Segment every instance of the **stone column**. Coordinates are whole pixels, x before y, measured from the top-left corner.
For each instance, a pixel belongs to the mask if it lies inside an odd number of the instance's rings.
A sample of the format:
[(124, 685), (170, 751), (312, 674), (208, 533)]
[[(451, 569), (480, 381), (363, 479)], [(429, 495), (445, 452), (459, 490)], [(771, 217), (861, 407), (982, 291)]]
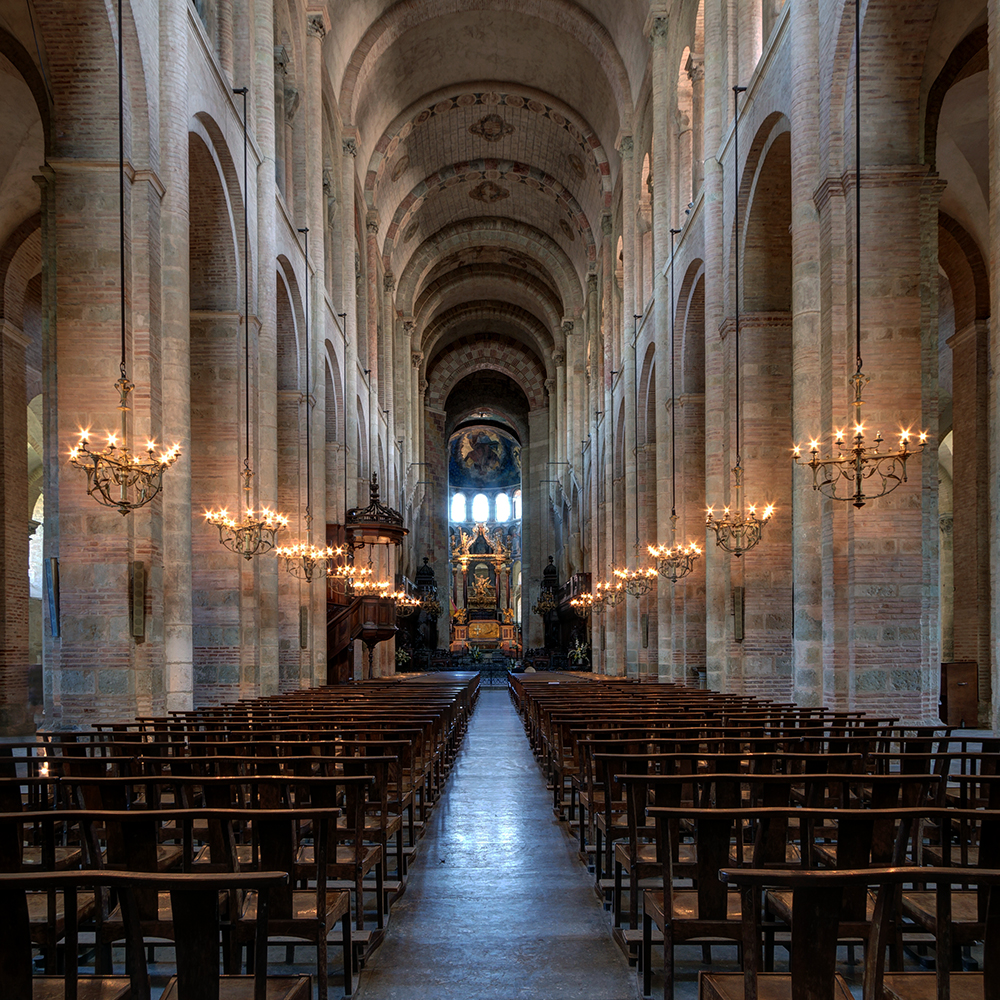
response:
[[(820, 180), (819, 18), (817, 0), (796, 0), (790, 13), (791, 48), (803, 56), (793, 61), (791, 102), (792, 264), (792, 421), (793, 442), (807, 442), (821, 427), (821, 266), (819, 215), (814, 196)], [(823, 641), (823, 554), (817, 540), (822, 534), (821, 495), (813, 490), (811, 472), (794, 468), (792, 482), (792, 531), (794, 615), (792, 676), (793, 698), (798, 704), (814, 706), (825, 704), (822, 657)]]
[[(725, 237), (722, 164), (713, 155), (720, 145), (727, 116), (728, 74), (723, 8), (726, 0), (704, 0), (705, 61), (705, 149), (713, 153), (705, 163), (703, 219), (705, 246), (719, 248), (718, 252), (707, 255), (705, 266), (705, 462), (707, 503), (718, 503), (728, 499), (729, 464), (726, 446), (725, 373), (723, 347), (720, 332), (724, 317), (724, 263), (729, 240)], [(728, 656), (730, 593), (730, 556), (715, 545), (714, 535), (705, 531), (706, 634), (706, 678), (708, 687), (720, 691), (729, 690)]]
[[(633, 316), (642, 310), (636, 279), (636, 261), (641, 252), (636, 236), (637, 192), (632, 135), (622, 136), (619, 146), (622, 175), (623, 235), (623, 303), (621, 353), (618, 362), (622, 375), (610, 427), (617, 433), (619, 411), (630, 415), (635, 391), (631, 350), (634, 323)], [(630, 598), (626, 605), (626, 614), (617, 616), (616, 639), (619, 643), (618, 654), (624, 672), (636, 675), (638, 660), (638, 615)], [(635, 436), (632, 419), (625, 419), (624, 441), (616, 441), (616, 449), (622, 449), (626, 494), (630, 498), (635, 488)], [(620, 560), (622, 565), (634, 565), (635, 559), (631, 557), (635, 525), (635, 507), (630, 502), (624, 511), (611, 512), (619, 515)]]
[[(411, 441), (411, 454), (410, 463), (417, 463), (423, 460), (423, 423), (422, 419), (423, 397), (421, 390), (421, 368), (423, 361), (423, 353), (411, 349), (410, 356), (411, 363), (410, 380), (410, 404), (409, 433)], [(414, 324), (410, 323), (411, 334), (410, 339), (411, 347), (416, 342), (412, 334)], [(426, 476), (422, 475), (412, 476), (413, 484)], [(422, 467), (417, 466), (417, 472), (421, 471)]]
[[(989, 379), (988, 410), (990, 467), (989, 472), (990, 656), (991, 691), (1000, 691), (1000, 406), (997, 401), (1000, 390), (1000, 365), (993, 363)], [(1000, 275), (1000, 0), (988, 0), (989, 44), (989, 94), (990, 236), (989, 259), (991, 276)], [(990, 323), (990, 356), (994, 359), (1000, 358), (1000, 321), (995, 320)], [(991, 317), (1000, 317), (1000, 280), (990, 282)], [(996, 699), (991, 707), (989, 725), (995, 729), (1000, 727), (1000, 699)]]
[[(165, 691), (167, 712), (191, 710), (194, 706), (192, 607), (192, 476), (190, 374), (190, 291), (188, 115), (187, 98), (188, 51), (187, 4), (182, 0), (160, 0), (160, 92), (159, 96), (160, 154), (160, 177), (165, 190), (161, 205), (161, 274), (163, 307), (161, 329), (164, 427), (170, 438), (188, 445), (177, 464), (167, 473), (169, 480), (162, 494), (164, 570), (163, 574)], [(231, 26), (230, 21), (229, 73), (232, 69)], [(220, 7), (228, 7), (231, 16), (231, 3), (225, 1)]]
[[(555, 399), (550, 402), (550, 424), (552, 433), (550, 438), (553, 456), (553, 462), (558, 463), (565, 460), (563, 454), (565, 447), (566, 434), (565, 430), (566, 418), (566, 370), (565, 363), (566, 359), (564, 351), (556, 350), (551, 357), (556, 369), (556, 380), (546, 380), (546, 388), (550, 381), (554, 381)], [(551, 473), (561, 474), (562, 466), (555, 465), (550, 468)]]
[[(611, 559), (610, 546), (610, 525), (606, 517), (611, 509), (606, 502), (611, 473), (609, 428), (614, 342), (614, 314), (615, 248), (613, 223), (610, 213), (602, 216), (602, 226), (603, 312), (602, 346), (598, 356), (599, 381), (596, 393), (594, 439), (596, 450), (593, 464), (595, 483), (594, 499), (595, 549), (593, 583), (605, 582), (610, 574)], [(609, 636), (613, 646), (613, 633), (610, 613), (606, 611), (594, 622), (598, 634), (594, 646), (602, 655), (602, 672), (609, 673), (613, 670), (608, 651)]]
[[(283, 119), (276, 117), (273, 82), (275, 77), (273, 10), (272, 0), (256, 0), (254, 27), (255, 54), (254, 91), (256, 137), (262, 160), (256, 176), (257, 194), (256, 273), (253, 277), (256, 296), (251, 291), (251, 309), (256, 298), (257, 346), (257, 447), (254, 459), (256, 505), (273, 502), (277, 495), (277, 434), (276, 307), (276, 179), (269, 165), (276, 158), (276, 144)], [(242, 567), (241, 616), (243, 650), (240, 692), (268, 695), (278, 691), (278, 560), (253, 560), (253, 567)], [(250, 573), (258, 573), (259, 605), (253, 601)], [(254, 643), (252, 620), (256, 616), (258, 642)]]
[(992, 697), (989, 657), (989, 612), (990, 572), (983, 540), (989, 536), (989, 452), (988, 439), (989, 321), (976, 320), (948, 340), (953, 352), (953, 437), (954, 441), (953, 496), (953, 531), (948, 536), (953, 549), (954, 565), (961, 568), (954, 578), (953, 660), (975, 660), (979, 665), (979, 699), (984, 712), (988, 712)]
[[(662, 275), (668, 262), (670, 244), (669, 189), (670, 164), (669, 107), (672, 90), (668, 62), (668, 16), (650, 14), (646, 26), (652, 49), (652, 92), (653, 110), (652, 169), (654, 184), (652, 195), (654, 324), (656, 370), (656, 481), (654, 489), (657, 497), (657, 544), (667, 544), (671, 529), (670, 512), (670, 428), (667, 409), (670, 398), (670, 313), (675, 307), (667, 279)], [(675, 676), (672, 652), (672, 615), (674, 586), (660, 577), (656, 588), (657, 636), (657, 674), (668, 679)]]
[(7, 736), (34, 732), (34, 724), (28, 706), (29, 622), (29, 503), (27, 473), (25, 458), (27, 435), (25, 353), (30, 344), (28, 338), (3, 315), (0, 321), (0, 383), (3, 387), (5, 405), (0, 412), (0, 498), (5, 514), (0, 535), (0, 638), (0, 734)]
[[(369, 427), (369, 442), (377, 442), (378, 434), (379, 373), (379, 347), (378, 338), (379, 319), (378, 296), (378, 245), (379, 217), (377, 211), (369, 210), (366, 219), (366, 263), (365, 272), (367, 304), (366, 315), (367, 364), (371, 389), (371, 411), (368, 415)], [(377, 469), (377, 448), (373, 448), (370, 464), (372, 471)]]
[[(217, 30), (219, 61), (227, 83), (232, 87), (234, 70), (233, 27), (233, 0), (217, 0), (217, 12), (218, 26)], [(163, 45), (162, 36), (166, 31), (164, 19), (161, 11), (160, 31), (161, 35), (161, 50)], [(165, 63), (161, 61), (161, 85)], [(186, 91), (181, 90), (176, 92), (178, 96)], [(170, 41), (175, 42), (175, 37), (171, 36)]]
[[(540, 588), (543, 567), (547, 564), (547, 547), (551, 546), (549, 484), (541, 481), (550, 478), (547, 473), (551, 453), (548, 442), (549, 412), (555, 402), (550, 398), (547, 406), (533, 409), (528, 414), (529, 433), (528, 454), (526, 460), (522, 451), (522, 496), (527, 499), (522, 508), (522, 584), (523, 643), (528, 648), (538, 648), (544, 644), (544, 625), (541, 618), (531, 612)], [(547, 390), (552, 380), (546, 380)]]
[[(325, 15), (311, 12), (306, 20), (305, 130), (307, 167), (306, 188), (310, 259), (306, 261), (310, 295), (310, 384), (306, 389), (312, 436), (312, 495), (309, 499), (313, 518), (312, 527), (314, 544), (325, 545), (327, 519), (325, 420), (326, 407), (335, 405), (335, 400), (326, 400), (325, 355), (324, 339), (327, 313), (325, 292), (326, 254), (325, 232), (327, 219), (327, 198), (323, 188), (323, 107), (322, 103), (323, 57), (323, 42), (327, 29)], [(317, 579), (309, 587), (306, 596), (309, 612), (310, 658), (309, 683), (320, 686), (327, 681), (326, 587), (324, 579)], [(309, 407), (308, 398), (311, 394), (313, 403)]]
[(358, 431), (357, 389), (358, 381), (357, 281), (356, 274), (357, 247), (354, 220), (356, 139), (352, 136), (345, 136), (342, 141), (342, 190), (344, 205), (340, 213), (343, 266), (341, 300), (345, 318), (345, 354), (344, 393), (346, 438), (348, 449), (346, 460), (348, 507), (356, 506), (358, 500), (357, 484), (360, 471), (357, 449)]
[(705, 77), (704, 58), (699, 54), (692, 54), (688, 59), (687, 69), (692, 88), (692, 187), (689, 198), (692, 202), (703, 185), (704, 173), (704, 83)]

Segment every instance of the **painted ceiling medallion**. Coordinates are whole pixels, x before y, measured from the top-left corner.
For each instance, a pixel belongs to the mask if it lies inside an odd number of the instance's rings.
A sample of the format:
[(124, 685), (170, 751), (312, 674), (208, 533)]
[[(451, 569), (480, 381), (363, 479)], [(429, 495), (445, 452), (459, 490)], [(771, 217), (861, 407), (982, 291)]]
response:
[(469, 127), (469, 132), (482, 138), (488, 142), (496, 142), (515, 131), (515, 127), (507, 122), (498, 114), (492, 113), (485, 116)]
[(571, 226), (567, 223), (565, 219), (559, 219), (559, 226), (564, 235), (572, 242), (575, 242), (575, 235)]
[(574, 154), (568, 154), (568, 160), (571, 167), (576, 175), (581, 179), (586, 179), (586, 174), (585, 168), (582, 159)]
[(486, 180), (478, 185), (469, 192), (470, 198), (487, 204), (491, 204), (509, 197), (510, 195), (510, 190), (499, 185), (492, 181)]
[(406, 230), (404, 234), (404, 242), (409, 242), (416, 234), (418, 230), (418, 221), (413, 221)]
[(397, 162), (392, 172), (392, 181), (397, 182), (409, 165), (410, 161), (409, 156), (404, 154)]

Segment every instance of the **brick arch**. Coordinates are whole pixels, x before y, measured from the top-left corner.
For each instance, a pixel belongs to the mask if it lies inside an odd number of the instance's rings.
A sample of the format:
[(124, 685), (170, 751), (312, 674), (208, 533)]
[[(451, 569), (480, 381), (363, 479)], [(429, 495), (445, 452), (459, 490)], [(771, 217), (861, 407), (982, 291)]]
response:
[(938, 260), (947, 277), (951, 287), (955, 313), (955, 330), (963, 330), (975, 320), (989, 319), (991, 313), (990, 300), (989, 273), (979, 248), (972, 236), (955, 220), (944, 213), (939, 213)]
[[(905, 19), (901, 17), (898, 0), (863, 0), (861, 43), (862, 47), (861, 138), (862, 156), (870, 164), (912, 164), (920, 159), (920, 96), (926, 51), (939, 0), (908, 0)], [(844, 4), (837, 30), (837, 56), (833, 61), (830, 133), (835, 141), (838, 124), (843, 128), (841, 152), (843, 169), (854, 169), (855, 94), (854, 4)], [(840, 98), (841, 108), (833, 111)]]
[(51, 109), (44, 81), (35, 63), (27, 51), (17, 38), (0, 27), (0, 52), (14, 67), (18, 74), (30, 90), (43, 126), (43, 139), (45, 155), (49, 156), (51, 139)]
[(503, 298), (509, 297), (512, 302), (529, 303), (537, 309), (545, 323), (553, 330), (559, 328), (564, 314), (562, 304), (546, 284), (513, 268), (500, 268), (495, 265), (471, 265), (443, 274), (424, 289), (415, 304), (414, 315), (418, 318), (430, 319), (451, 293), (458, 291), (470, 300), (498, 297), (496, 293), (510, 290)]
[(741, 284), (744, 308), (749, 312), (791, 311), (792, 295), (792, 184), (790, 132), (779, 126), (770, 131), (759, 159), (745, 213), (741, 213), (743, 269)]
[(524, 345), (509, 339), (490, 340), (474, 336), (464, 336), (451, 343), (432, 359), (427, 371), (428, 391), (428, 406), (443, 410), (449, 394), (456, 384), (470, 374), (483, 369), (501, 372), (511, 378), (524, 392), (531, 409), (546, 407), (545, 372), (540, 359)]
[(237, 263), (244, 243), (242, 227), (237, 230), (234, 207), (210, 139), (203, 133), (190, 133), (189, 138), (189, 172), (192, 182), (190, 212), (191, 310), (235, 310), (243, 306), (243, 270)]
[[(352, 127), (356, 120), (356, 102), (368, 77), (373, 73), (382, 54), (408, 30), (431, 18), (474, 10), (491, 10), (496, 6), (494, 0), (409, 0), (392, 7), (372, 24), (354, 49), (345, 71), (341, 89), (339, 106), (345, 122)], [(518, 13), (548, 21), (568, 34), (592, 53), (604, 72), (616, 104), (620, 124), (623, 128), (630, 122), (631, 92), (627, 71), (609, 32), (594, 16), (570, 0), (520, 0)]]
[[(637, 402), (640, 421), (641, 441), (646, 444), (656, 443), (655, 407), (656, 403), (656, 389), (655, 385), (656, 369), (655, 343), (648, 343), (639, 372), (636, 389), (637, 393)], [(655, 465), (655, 454), (652, 460)]]
[[(104, 0), (76, 0), (70, 5), (57, 0), (33, 0), (37, 28), (43, 39), (51, 91), (59, 97), (52, 106), (51, 153), (58, 157), (105, 160), (113, 149), (117, 161), (117, 123), (118, 85), (117, 74), (118, 24), (112, 5)], [(150, 130), (146, 71), (133, 13), (134, 2), (123, 5), (124, 119), (125, 158), (138, 167), (150, 165)], [(160, 55), (155, 45), (149, 54), (155, 65)], [(151, 89), (156, 93), (155, 67)]]
[(36, 213), (21, 223), (10, 235), (0, 251), (0, 317), (23, 333), (24, 319), (23, 314), (25, 297), (30, 280), (42, 270), (41, 223), (40, 213)]
[(458, 184), (476, 184), (485, 179), (488, 171), (511, 183), (526, 184), (530, 181), (536, 190), (552, 196), (574, 221), (583, 239), (588, 262), (596, 263), (596, 245), (589, 218), (575, 197), (559, 180), (540, 168), (516, 161), (488, 158), (479, 158), (444, 165), (416, 185), (401, 199), (387, 228), (382, 250), (385, 267), (390, 268), (396, 234), (405, 228), (412, 215), (421, 207), (428, 196)]
[(430, 357), (437, 344), (445, 337), (468, 326), (473, 326), (479, 329), (490, 328), (499, 333), (507, 334), (522, 342), (541, 357), (550, 357), (556, 346), (552, 334), (535, 315), (511, 303), (500, 301), (476, 300), (455, 306), (435, 318), (424, 330), (421, 339), (421, 348), (426, 356)]
[[(755, 207), (760, 208), (761, 201), (756, 199), (771, 197), (765, 172), (769, 151), (780, 138), (791, 133), (790, 120), (780, 112), (772, 112), (761, 123), (748, 147), (744, 163), (736, 167), (740, 171), (739, 200), (739, 246), (741, 273), (740, 289), (746, 294), (748, 276), (745, 270), (747, 253), (747, 242)], [(730, 270), (730, 288), (735, 290), (735, 253), (737, 249), (736, 219), (734, 215), (729, 222), (730, 241), (728, 256), (728, 266)], [(790, 200), (790, 183), (786, 188)]]
[(685, 395), (703, 394), (705, 390), (705, 265), (703, 260), (695, 259), (690, 263), (680, 287), (675, 318), (675, 334), (679, 341), (675, 352), (680, 371), (680, 392)]
[[(385, 130), (373, 149), (366, 174), (364, 186), (367, 207), (374, 207), (374, 193), (381, 176), (399, 141), (412, 135), (423, 124), (441, 113), (438, 108), (443, 101), (457, 102), (460, 97), (471, 92), (477, 106), (497, 107), (496, 96), (502, 101), (509, 96), (515, 96), (525, 101), (535, 101), (545, 106), (542, 116), (570, 133), (586, 158), (593, 159), (603, 194), (604, 207), (610, 210), (612, 193), (609, 161), (602, 143), (591, 125), (578, 112), (549, 93), (533, 88), (493, 82), (477, 82), (474, 87), (458, 90), (452, 86), (430, 93), (398, 115)], [(551, 118), (552, 111), (564, 121)]]
[(478, 217), (457, 222), (443, 228), (419, 245), (402, 269), (395, 299), (397, 308), (405, 314), (412, 312), (414, 300), (424, 278), (438, 260), (452, 251), (482, 246), (507, 246), (513, 254), (530, 257), (557, 288), (564, 304), (564, 311), (570, 312), (583, 306), (583, 292), (579, 277), (572, 262), (560, 245), (547, 234), (531, 225), (506, 217)]
[(976, 71), (988, 69), (988, 25), (982, 25), (970, 33), (955, 47), (929, 91), (926, 107), (924, 131), (924, 160), (932, 170), (936, 169), (937, 136), (941, 111), (948, 90), (962, 78)]
[(277, 294), (276, 339), (277, 363), (277, 391), (289, 391), (302, 390), (303, 360), (303, 346), (300, 341), (304, 335), (304, 316), (300, 289), (291, 263), (285, 255), (278, 256), (278, 267), (276, 271)]

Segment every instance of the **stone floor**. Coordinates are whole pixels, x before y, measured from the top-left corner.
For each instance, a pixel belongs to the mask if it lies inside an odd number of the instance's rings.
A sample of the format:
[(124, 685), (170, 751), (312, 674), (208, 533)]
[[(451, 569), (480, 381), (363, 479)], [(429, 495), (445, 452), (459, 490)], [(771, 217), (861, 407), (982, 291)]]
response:
[(555, 819), (548, 790), (505, 690), (482, 690), (463, 748), (442, 798), (435, 807), (402, 898), (395, 903), (385, 940), (362, 972), (355, 996), (360, 1000), (481, 1000), (492, 998), (537, 1000), (636, 1000), (635, 974), (611, 939), (608, 920), (593, 890), (593, 878), (579, 861), (575, 846)]

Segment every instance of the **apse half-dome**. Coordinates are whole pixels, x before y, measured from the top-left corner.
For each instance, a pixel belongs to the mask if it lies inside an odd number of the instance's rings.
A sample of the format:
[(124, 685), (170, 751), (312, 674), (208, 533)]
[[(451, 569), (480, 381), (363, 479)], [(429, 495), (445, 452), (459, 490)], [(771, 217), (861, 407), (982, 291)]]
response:
[(514, 436), (496, 427), (484, 426), (464, 427), (453, 435), (450, 442), (449, 465), (449, 484), (452, 489), (493, 489), (507, 487), (515, 488), (521, 485), (521, 445)]

